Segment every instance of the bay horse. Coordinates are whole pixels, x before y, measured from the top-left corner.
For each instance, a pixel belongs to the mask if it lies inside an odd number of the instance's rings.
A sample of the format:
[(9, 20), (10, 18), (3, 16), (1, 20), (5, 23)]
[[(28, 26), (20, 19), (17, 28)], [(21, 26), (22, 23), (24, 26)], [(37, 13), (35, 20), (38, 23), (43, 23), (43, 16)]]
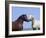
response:
[(13, 22), (12, 23), (12, 31), (18, 31), (23, 30), (23, 23), (24, 21), (28, 22), (32, 20), (32, 19), (31, 15), (29, 19), (29, 16), (25, 15), (27, 14), (22, 14), (24, 15), (19, 16), (19, 18)]

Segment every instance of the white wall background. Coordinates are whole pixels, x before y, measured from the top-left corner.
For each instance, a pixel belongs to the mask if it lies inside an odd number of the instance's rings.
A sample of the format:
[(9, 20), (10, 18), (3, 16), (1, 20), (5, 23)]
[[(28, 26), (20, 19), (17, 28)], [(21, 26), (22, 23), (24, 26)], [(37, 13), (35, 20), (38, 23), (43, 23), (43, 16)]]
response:
[[(5, 38), (5, 0), (0, 0), (0, 38)], [(16, 38), (46, 38), (46, 33), (45, 33), (45, 36), (28, 36), (28, 37), (16, 37)], [(19, 1), (33, 1), (33, 2), (45, 2), (45, 0), (19, 0)], [(46, 16), (46, 13), (45, 13), (45, 16)], [(45, 6), (46, 9), (46, 6)], [(46, 20), (45, 21), (46, 22)], [(18, 1), (18, 0), (17, 1)], [(46, 18), (45, 18), (46, 19)], [(46, 24), (45, 24), (46, 25)], [(45, 27), (46, 27), (46, 26)], [(46, 28), (45, 28), (46, 29)], [(46, 31), (45, 32), (46, 32)]]

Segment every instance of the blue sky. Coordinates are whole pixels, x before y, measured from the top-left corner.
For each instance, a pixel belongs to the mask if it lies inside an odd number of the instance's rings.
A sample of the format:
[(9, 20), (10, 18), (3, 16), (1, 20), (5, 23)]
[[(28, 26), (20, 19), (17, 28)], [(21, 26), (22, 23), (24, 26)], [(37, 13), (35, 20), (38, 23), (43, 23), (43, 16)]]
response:
[[(30, 7), (12, 7), (12, 21), (18, 20), (17, 19), (18, 17), (23, 14), (29, 14), (33, 15), (36, 20), (40, 20), (40, 8)], [(24, 22), (23, 27), (23, 29), (31, 29), (32, 27), (32, 22)]]

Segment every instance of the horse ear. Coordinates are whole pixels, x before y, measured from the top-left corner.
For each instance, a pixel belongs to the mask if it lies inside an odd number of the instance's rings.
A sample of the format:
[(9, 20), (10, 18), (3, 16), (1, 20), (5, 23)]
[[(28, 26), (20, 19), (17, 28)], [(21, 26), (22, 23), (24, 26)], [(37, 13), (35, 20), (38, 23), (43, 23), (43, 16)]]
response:
[(24, 19), (24, 15), (23, 16), (22, 14), (21, 19)]
[(25, 22), (27, 20), (27, 16), (25, 15), (23, 15), (22, 18)]

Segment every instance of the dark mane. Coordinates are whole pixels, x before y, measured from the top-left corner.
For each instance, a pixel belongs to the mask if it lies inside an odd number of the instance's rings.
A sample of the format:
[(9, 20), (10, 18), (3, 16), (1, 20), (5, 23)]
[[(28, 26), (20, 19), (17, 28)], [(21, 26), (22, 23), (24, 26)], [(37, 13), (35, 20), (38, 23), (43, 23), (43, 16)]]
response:
[(16, 21), (12, 22), (12, 31), (18, 31), (23, 30), (23, 26), (24, 16), (25, 16), (27, 15), (23, 15), (19, 16), (19, 17)]

